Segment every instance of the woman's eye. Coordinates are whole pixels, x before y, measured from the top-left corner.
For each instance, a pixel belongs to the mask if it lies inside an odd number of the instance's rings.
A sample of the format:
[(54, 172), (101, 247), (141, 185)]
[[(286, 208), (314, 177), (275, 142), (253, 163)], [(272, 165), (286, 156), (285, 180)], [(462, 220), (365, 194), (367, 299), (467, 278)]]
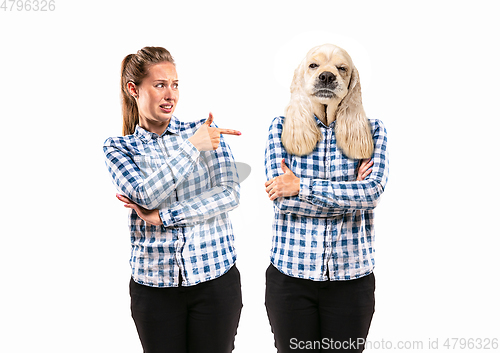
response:
[(175, 89), (178, 89), (178, 84), (176, 83), (171, 86)]
[(158, 88), (163, 88), (164, 86), (164, 84), (162, 83), (160, 83), (155, 86)]
[(311, 63), (309, 66), (309, 68), (314, 69), (318, 67), (319, 65), (315, 63)]

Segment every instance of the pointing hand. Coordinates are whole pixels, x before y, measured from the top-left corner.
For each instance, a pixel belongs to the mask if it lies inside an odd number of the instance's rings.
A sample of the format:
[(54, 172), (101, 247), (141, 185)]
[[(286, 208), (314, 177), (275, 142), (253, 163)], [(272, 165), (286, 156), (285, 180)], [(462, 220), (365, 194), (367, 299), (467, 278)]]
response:
[(210, 126), (213, 121), (213, 116), (210, 112), (209, 117), (203, 125), (196, 131), (194, 135), (189, 138), (189, 141), (200, 151), (208, 151), (217, 149), (219, 145), (220, 141), (220, 134), (241, 135), (241, 132), (231, 129), (227, 129), (211, 127)]

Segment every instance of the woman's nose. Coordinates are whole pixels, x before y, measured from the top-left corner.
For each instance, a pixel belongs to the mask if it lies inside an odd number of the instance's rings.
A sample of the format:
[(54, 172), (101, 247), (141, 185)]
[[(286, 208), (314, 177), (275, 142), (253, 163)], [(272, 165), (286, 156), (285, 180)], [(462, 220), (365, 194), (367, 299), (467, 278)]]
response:
[(170, 87), (167, 87), (165, 91), (164, 96), (166, 98), (174, 98), (176, 93), (175, 94), (175, 90)]

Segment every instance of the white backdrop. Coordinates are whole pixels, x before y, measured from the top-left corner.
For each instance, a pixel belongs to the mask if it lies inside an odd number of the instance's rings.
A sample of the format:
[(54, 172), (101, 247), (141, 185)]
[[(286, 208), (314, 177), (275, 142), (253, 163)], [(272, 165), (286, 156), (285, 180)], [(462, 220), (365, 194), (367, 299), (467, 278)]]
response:
[(408, 342), (422, 342), (422, 352), (438, 339), (441, 346), (447, 338), (499, 338), (498, 269), (499, 236), (498, 221), (498, 154), (500, 54), (497, 49), (499, 28), (496, 1), (254, 1), (130, 1), (112, 2), (55, 0), (55, 11), (25, 11), (0, 9), (0, 93), (2, 169), (1, 256), (0, 318), (3, 328), (0, 341), (1, 352), (141, 352), (141, 348), (129, 310), (128, 281), (130, 277), (127, 212), (117, 199), (105, 166), (101, 146), (107, 137), (121, 134), (119, 67), (124, 56), (148, 45), (167, 47), (177, 61), (181, 95), (175, 116), (187, 121), (206, 117), (211, 110), (218, 126), (241, 130), (243, 135), (226, 137), (237, 160), (251, 165), (252, 172), (242, 185), (240, 208), (230, 213), (234, 225), (244, 304), (234, 352), (275, 352), (264, 305), (264, 273), (269, 261), (272, 209), (264, 191), (263, 156), (268, 127), (273, 117), (283, 114), (294, 69), (312, 46), (329, 42), (343, 46), (351, 55), (360, 73), (365, 110), (370, 117), (382, 119), (389, 131), (390, 179), (377, 213), (376, 311), (368, 339), (373, 345), (367, 352), (383, 351), (403, 341), (411, 352)]

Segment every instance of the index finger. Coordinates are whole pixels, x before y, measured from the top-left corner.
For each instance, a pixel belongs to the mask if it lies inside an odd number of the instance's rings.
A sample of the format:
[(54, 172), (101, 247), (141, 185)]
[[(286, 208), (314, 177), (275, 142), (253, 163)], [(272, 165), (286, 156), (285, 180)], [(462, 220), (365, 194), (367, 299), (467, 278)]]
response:
[(132, 201), (123, 195), (117, 193), (117, 194), (114, 195), (116, 196), (118, 200), (127, 204), (129, 204), (133, 203)]
[(265, 186), (266, 188), (274, 182), (275, 178), (272, 178), (270, 179), (265, 182)]
[(222, 134), (237, 135), (241, 135), (241, 132), (236, 130), (228, 129), (223, 129), (219, 128), (219, 133)]

